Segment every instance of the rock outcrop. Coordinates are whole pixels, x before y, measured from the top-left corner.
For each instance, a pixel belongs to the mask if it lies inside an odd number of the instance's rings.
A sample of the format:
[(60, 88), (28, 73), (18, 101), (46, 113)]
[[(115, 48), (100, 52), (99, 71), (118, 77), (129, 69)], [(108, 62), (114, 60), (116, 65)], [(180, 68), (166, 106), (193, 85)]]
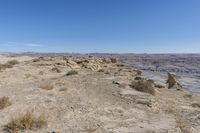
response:
[(173, 89), (173, 88), (178, 90), (182, 89), (182, 86), (177, 82), (176, 78), (176, 74), (171, 72), (169, 72), (168, 75), (167, 86), (168, 84), (168, 89)]

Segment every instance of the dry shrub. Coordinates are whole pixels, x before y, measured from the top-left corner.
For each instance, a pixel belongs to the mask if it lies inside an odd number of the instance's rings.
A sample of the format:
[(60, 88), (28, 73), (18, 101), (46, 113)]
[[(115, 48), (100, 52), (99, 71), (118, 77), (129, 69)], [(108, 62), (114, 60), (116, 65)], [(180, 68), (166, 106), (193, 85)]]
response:
[(11, 68), (15, 65), (19, 63), (17, 60), (12, 60), (10, 61), (9, 61), (4, 64), (0, 64), (0, 70), (4, 70), (8, 68)]
[(34, 130), (42, 128), (47, 125), (47, 120), (44, 114), (43, 114), (38, 117), (36, 117), (33, 113), (33, 111), (28, 111), (24, 114), (20, 114), (17, 118), (12, 119), (8, 124), (4, 126), (4, 131), (10, 133), (16, 133), (27, 130)]
[(59, 73), (62, 71), (56, 67), (55, 67), (50, 70), (58, 73)]
[(0, 110), (5, 108), (11, 105), (11, 102), (10, 102), (8, 97), (4, 97), (0, 98)]
[(131, 85), (130, 86), (136, 90), (142, 92), (148, 93), (152, 95), (155, 95), (155, 90), (152, 82), (145, 80), (141, 80), (137, 81), (133, 81)]
[(45, 83), (47, 84), (42, 84), (38, 87), (45, 90), (53, 90), (54, 86), (50, 84)]
[(105, 70), (104, 69), (100, 69), (96, 72), (105, 72)]
[(63, 92), (61, 91), (67, 91), (67, 88), (61, 88), (59, 91)]
[(40, 60), (45, 61), (45, 57), (41, 56), (37, 58)]
[(39, 62), (41, 60), (37, 58), (36, 58), (31, 61), (35, 62)]
[(73, 75), (75, 75), (79, 73), (75, 70), (70, 70), (72, 71), (67, 72), (66, 76)]
[(194, 108), (200, 108), (200, 103), (193, 103), (190, 105)]
[(7, 68), (12, 68), (14, 66), (7, 64), (0, 64), (0, 70), (5, 70)]
[(192, 132), (191, 127), (188, 123), (181, 115), (177, 114), (175, 114), (176, 121), (177, 127), (179, 127), (182, 133), (193, 133), (193, 130)]
[(11, 60), (9, 61), (5, 64), (12, 65), (12, 66), (18, 64), (20, 63), (16, 60)]

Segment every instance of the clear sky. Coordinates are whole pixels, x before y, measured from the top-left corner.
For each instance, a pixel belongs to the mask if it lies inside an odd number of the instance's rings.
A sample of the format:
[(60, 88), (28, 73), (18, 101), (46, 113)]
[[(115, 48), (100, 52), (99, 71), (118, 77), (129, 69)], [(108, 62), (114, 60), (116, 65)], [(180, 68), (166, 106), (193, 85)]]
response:
[(0, 51), (21, 52), (31, 51), (40, 52), (74, 52), (87, 53), (87, 52), (138, 53), (200, 53), (200, 0), (0, 0)]

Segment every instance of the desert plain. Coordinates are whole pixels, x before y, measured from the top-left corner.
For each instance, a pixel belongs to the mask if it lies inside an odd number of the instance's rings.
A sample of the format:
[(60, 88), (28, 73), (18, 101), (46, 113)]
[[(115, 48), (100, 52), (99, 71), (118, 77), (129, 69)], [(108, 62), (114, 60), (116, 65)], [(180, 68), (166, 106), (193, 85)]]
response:
[(34, 56), (14, 56), (0, 55), (0, 133), (7, 133), (200, 133), (200, 95), (197, 93), (193, 93), (181, 88), (173, 87), (169, 89), (168, 84), (148, 79), (141, 76), (141, 71), (122, 63), (114, 58), (106, 57), (84, 56), (46, 56), (42, 57)]

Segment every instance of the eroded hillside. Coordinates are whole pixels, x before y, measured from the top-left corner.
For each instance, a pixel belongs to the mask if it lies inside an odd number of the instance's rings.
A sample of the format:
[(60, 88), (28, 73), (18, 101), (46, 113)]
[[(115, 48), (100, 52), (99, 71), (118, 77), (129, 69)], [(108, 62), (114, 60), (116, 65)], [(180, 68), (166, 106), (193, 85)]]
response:
[[(194, 133), (200, 132), (200, 98), (198, 94), (191, 94), (183, 90), (172, 89), (168, 89), (166, 84), (162, 84), (156, 81), (145, 79), (140, 76), (141, 72), (131, 67), (123, 65), (113, 58), (87, 57), (79, 57), (62, 56), (58, 57), (2, 57), (0, 71), (0, 108), (0, 132), (6, 132), (15, 133), (19, 132), (38, 133), (101, 133), (149, 133), (153, 132), (160, 133)], [(10, 67), (5, 66), (6, 62), (14, 59), (18, 61)]]

